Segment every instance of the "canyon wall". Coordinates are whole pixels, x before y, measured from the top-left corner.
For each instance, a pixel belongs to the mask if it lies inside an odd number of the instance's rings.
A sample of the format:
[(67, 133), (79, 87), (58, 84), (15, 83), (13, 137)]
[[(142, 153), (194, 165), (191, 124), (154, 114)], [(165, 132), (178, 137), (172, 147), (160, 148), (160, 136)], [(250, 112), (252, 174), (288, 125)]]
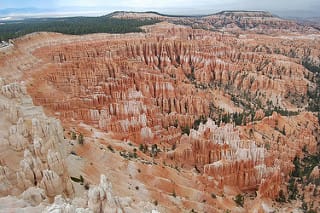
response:
[[(262, 55), (244, 47), (243, 42), (250, 42), (232, 36), (170, 25), (162, 28), (160, 23), (155, 29), (151, 28), (145, 38), (132, 38), (104, 41), (94, 41), (52, 46), (49, 51), (45, 48), (39, 48), (33, 54), (47, 63), (46, 67), (35, 74), (32, 85), (38, 85), (28, 87), (36, 104), (45, 106), (49, 110), (58, 114), (61, 119), (71, 119), (80, 120), (106, 131), (114, 133), (116, 138), (129, 139), (139, 143), (150, 141), (163, 141), (158, 135), (167, 133), (166, 128), (177, 124), (181, 127), (192, 127), (194, 121), (201, 115), (208, 116), (216, 111), (210, 110), (215, 94), (209, 91), (215, 88), (242, 98), (254, 98), (265, 106), (268, 100), (273, 104), (281, 107), (289, 105), (293, 107), (287, 96), (298, 97), (306, 95), (308, 88), (312, 83), (304, 76), (308, 71), (291, 59), (270, 54)], [(216, 108), (229, 107), (217, 104)]]
[(0, 114), (2, 118), (0, 124), (1, 140), (0, 147), (0, 207), (1, 211), (22, 211), (51, 212), (55, 211), (72, 212), (141, 212), (141, 210), (149, 212), (157, 208), (149, 202), (134, 202), (132, 198), (128, 197), (119, 197), (113, 194), (112, 185), (108, 179), (102, 174), (99, 186), (91, 185), (89, 190), (85, 192), (85, 195), (77, 195), (75, 198), (75, 190), (70, 178), (65, 160), (70, 153), (68, 153), (67, 142), (63, 135), (63, 128), (58, 120), (45, 115), (41, 107), (33, 105), (31, 97), (27, 95), (25, 86), (19, 83), (6, 83), (4, 79), (0, 78)]
[[(306, 57), (317, 58), (319, 35), (259, 35), (251, 33), (241, 35), (207, 31), (163, 22), (156, 25), (144, 27), (145, 33), (120, 35), (101, 34), (80, 36), (70, 36), (51, 33), (38, 33), (17, 39), (11, 51), (0, 57), (1, 72), (8, 80), (1, 80), (0, 111), (1, 118), (0, 173), (0, 207), (11, 209), (14, 205), (27, 208), (33, 206), (49, 212), (57, 209), (68, 212), (78, 211), (125, 212), (157, 209), (156, 205), (164, 205), (168, 212), (195, 209), (201, 212), (222, 212), (227, 209), (248, 210), (251, 206), (238, 207), (234, 200), (236, 194), (256, 192), (255, 200), (260, 210), (266, 206), (271, 208), (267, 201), (276, 198), (294, 169), (293, 160), (296, 156), (303, 157), (305, 148), (309, 154), (316, 154), (319, 124), (314, 113), (306, 112), (310, 90), (315, 87), (314, 74), (303, 67), (302, 60)], [(80, 196), (70, 181), (68, 164), (64, 159), (71, 155), (78, 161), (71, 163), (88, 182), (90, 189)], [(69, 139), (72, 131), (84, 134), (85, 142), (80, 145)], [(223, 118), (235, 112), (244, 116), (236, 127), (232, 117), (226, 125)], [(277, 113), (266, 113), (277, 109), (288, 109), (295, 116), (282, 116)], [(277, 20), (271, 17), (259, 24), (258, 29)], [(135, 195), (150, 199), (146, 202), (136, 201)], [(112, 189), (108, 173), (116, 184), (116, 190)], [(114, 191), (128, 195), (124, 197), (114, 195)], [(241, 24), (252, 24), (242, 18)], [(246, 198), (249, 206), (252, 199)], [(205, 17), (210, 21), (215, 17)], [(63, 123), (64, 131), (58, 119)], [(212, 119), (219, 120), (216, 124)]]

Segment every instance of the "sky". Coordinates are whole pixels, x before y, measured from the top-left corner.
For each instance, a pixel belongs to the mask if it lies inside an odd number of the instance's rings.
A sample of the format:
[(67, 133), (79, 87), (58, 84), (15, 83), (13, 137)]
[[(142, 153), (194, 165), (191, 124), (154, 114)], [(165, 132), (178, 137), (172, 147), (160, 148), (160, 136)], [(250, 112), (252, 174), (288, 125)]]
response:
[(37, 8), (54, 10), (59, 11), (59, 10), (64, 11), (68, 10), (77, 11), (75, 10), (83, 11), (87, 10), (94, 11), (106, 11), (106, 13), (118, 10), (149, 11), (151, 10), (171, 14), (195, 15), (204, 14), (208, 14), (224, 10), (264, 10), (276, 13), (286, 13), (299, 16), (303, 13), (312, 16), (317, 15), (320, 10), (320, 0), (269, 0), (265, 1), (259, 0), (185, 0), (109, 0), (0, 0), (0, 9), (11, 8)]

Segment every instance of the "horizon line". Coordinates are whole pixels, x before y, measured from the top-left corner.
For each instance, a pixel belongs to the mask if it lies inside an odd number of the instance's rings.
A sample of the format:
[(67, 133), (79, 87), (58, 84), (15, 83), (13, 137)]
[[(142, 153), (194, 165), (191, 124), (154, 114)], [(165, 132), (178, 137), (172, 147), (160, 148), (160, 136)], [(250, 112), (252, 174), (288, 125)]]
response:
[[(93, 7), (76, 7), (46, 8), (29, 7), (21, 8), (6, 8), (0, 9), (0, 11), (11, 10), (17, 10), (16, 14), (13, 12), (9, 12), (6, 14), (0, 14), (0, 22), (2, 18), (13, 18), (9, 20), (15, 20), (14, 18), (20, 19), (37, 18), (44, 18), (67, 17), (80, 16), (97, 17), (107, 15), (118, 12), (145, 13), (155, 13), (159, 15), (166, 16), (194, 17), (199, 16), (208, 16), (217, 14), (225, 12), (264, 12), (269, 13), (275, 16), (282, 17), (307, 18), (307, 16), (303, 16), (295, 15), (297, 16), (287, 15), (281, 15), (281, 13), (290, 13), (296, 10), (280, 11), (264, 10), (256, 9), (252, 10), (236, 9), (232, 9), (214, 10), (211, 12), (201, 12), (189, 14), (185, 14), (187, 10), (191, 10), (193, 8), (185, 8), (179, 9), (172, 8), (168, 8), (166, 12), (160, 9), (154, 10), (146, 9), (138, 10), (131, 8), (125, 8), (121, 9), (111, 8), (110, 9), (97, 7), (91, 6)], [(25, 10), (27, 9), (31, 10), (33, 9), (38, 11), (31, 11), (29, 12), (25, 11), (17, 12), (20, 10)], [(83, 11), (88, 8), (94, 9), (98, 9), (100, 10)], [(316, 18), (320, 16), (308, 16), (308, 18)], [(306, 10), (301, 10), (301, 12), (309, 12)]]

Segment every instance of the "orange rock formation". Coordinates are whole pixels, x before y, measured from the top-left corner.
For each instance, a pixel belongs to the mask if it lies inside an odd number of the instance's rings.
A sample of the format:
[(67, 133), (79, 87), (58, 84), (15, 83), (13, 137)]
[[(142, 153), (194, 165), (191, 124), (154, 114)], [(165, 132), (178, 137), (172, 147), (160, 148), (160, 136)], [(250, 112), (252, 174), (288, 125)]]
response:
[[(54, 203), (40, 208), (49, 212), (54, 208), (106, 212), (111, 209), (120, 212), (159, 209), (165, 212), (189, 211), (193, 209), (202, 212), (222, 212), (226, 209), (245, 211), (251, 208), (245, 205), (243, 210), (232, 200), (236, 194), (257, 192), (254, 209), (272, 208), (267, 201), (277, 197), (280, 189), (287, 180), (294, 167), (292, 163), (295, 156), (303, 156), (302, 149), (306, 146), (311, 154), (317, 152), (318, 119), (311, 113), (303, 112), (296, 116), (286, 117), (275, 113), (266, 118), (264, 110), (270, 105), (295, 111), (306, 108), (307, 100), (300, 100), (315, 84), (311, 81), (313, 74), (299, 63), (306, 55), (316, 58), (318, 54), (319, 35), (289, 34), (269, 36), (250, 33), (238, 35), (199, 30), (164, 22), (151, 26), (144, 27), (146, 33), (118, 35), (101, 34), (81, 36), (70, 36), (51, 33), (36, 33), (16, 40), (10, 50), (0, 57), (0, 72), (10, 83), (1, 80), (0, 114), (6, 114), (1, 142), (0, 162), (1, 196), (22, 195), (24, 201), (35, 206), (42, 202), (42, 195)], [(242, 112), (247, 107), (256, 112), (244, 118), (244, 125), (237, 127), (233, 124), (216, 124), (209, 117), (223, 116), (220, 112)], [(269, 25), (280, 21), (275, 17), (247, 19), (253, 15), (244, 13), (238, 24), (253, 28), (254, 22), (259, 22), (255, 30), (262, 30)], [(85, 190), (69, 180), (70, 175), (75, 176), (82, 175), (90, 186), (84, 197), (78, 197)], [(70, 138), (69, 131), (80, 132), (85, 136), (84, 146), (62, 137)], [(202, 17), (206, 24), (227, 25), (216, 21), (221, 16), (234, 20), (223, 13), (215, 16)], [(43, 107), (47, 115), (60, 119), (65, 131), (56, 119), (46, 117), (40, 107), (34, 107), (27, 93), (31, 95), (34, 104)], [(303, 27), (284, 21), (289, 28), (300, 33)], [(193, 129), (198, 118), (209, 118), (197, 130)], [(227, 31), (238, 32), (231, 23)], [(14, 198), (8, 197), (11, 203), (20, 203)], [(23, 80), (27, 91), (17, 82)], [(64, 198), (76, 195), (72, 202)], [(315, 169), (311, 174), (316, 177), (319, 172)], [(10, 150), (8, 155), (3, 150)], [(6, 158), (12, 153), (13, 158)], [(117, 197), (113, 193), (122, 195)]]

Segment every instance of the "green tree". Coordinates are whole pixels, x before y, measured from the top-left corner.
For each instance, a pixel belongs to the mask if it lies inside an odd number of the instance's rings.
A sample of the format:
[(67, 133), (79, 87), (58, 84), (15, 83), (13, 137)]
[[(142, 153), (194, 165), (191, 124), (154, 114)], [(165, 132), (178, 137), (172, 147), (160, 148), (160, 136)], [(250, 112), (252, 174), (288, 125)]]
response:
[(185, 127), (181, 127), (182, 133), (182, 134), (186, 134), (189, 135), (190, 133), (190, 128), (187, 124)]
[(244, 196), (240, 194), (238, 194), (235, 198), (234, 200), (236, 204), (242, 207), (243, 207), (244, 203)]
[(151, 152), (152, 156), (157, 156), (158, 150), (157, 144), (153, 144), (151, 148)]
[(72, 140), (76, 140), (77, 137), (75, 132), (71, 132), (71, 138)]
[(282, 132), (283, 135), (286, 135), (286, 132), (285, 127), (284, 125)]
[(81, 145), (83, 145), (84, 141), (84, 138), (81, 132), (80, 135), (78, 137), (78, 143)]
[(286, 202), (286, 198), (283, 190), (282, 189), (279, 191), (278, 198), (276, 198), (277, 203), (278, 202), (282, 202), (280, 203)]

